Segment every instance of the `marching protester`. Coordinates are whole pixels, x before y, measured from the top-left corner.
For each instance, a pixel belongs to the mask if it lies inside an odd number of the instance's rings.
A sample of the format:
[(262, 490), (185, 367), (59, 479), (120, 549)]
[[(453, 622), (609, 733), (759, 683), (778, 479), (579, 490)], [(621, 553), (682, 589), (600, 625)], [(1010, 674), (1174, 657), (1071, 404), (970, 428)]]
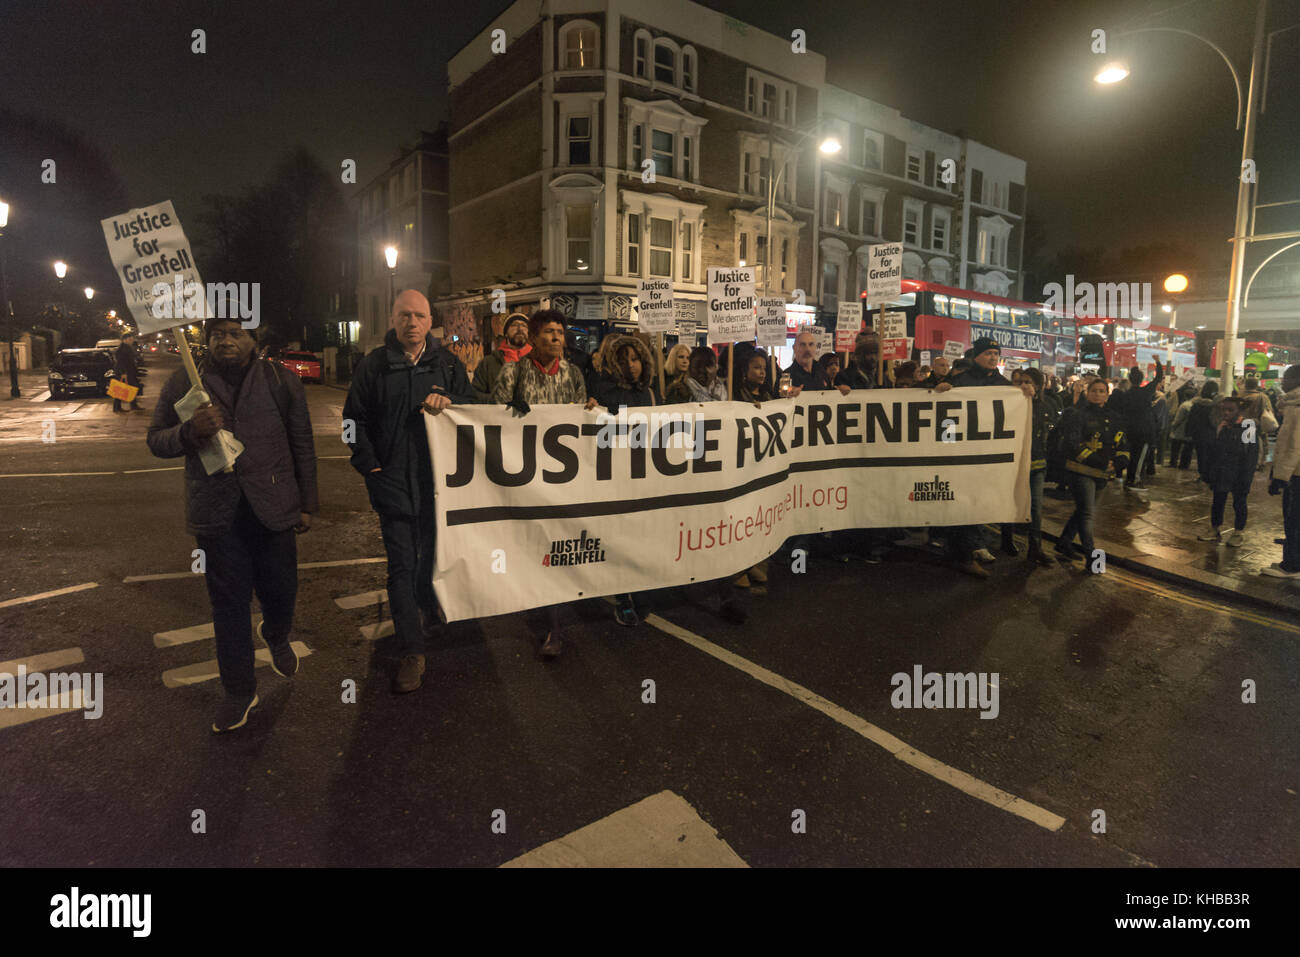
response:
[[(256, 592), (264, 618), (257, 631), (270, 650), (272, 669), (284, 678), (298, 671), (298, 657), (290, 642), (297, 588), (297, 548), (295, 534), (310, 530), (312, 514), (318, 511), (315, 451), (306, 399), (301, 381), (270, 361), (255, 358), (256, 338), (235, 319), (210, 319), (205, 325), (205, 339), (211, 350), (199, 370), (202, 388), (211, 399), (182, 424), (174, 407), (191, 389), (186, 370), (177, 370), (162, 388), (146, 438), (152, 454), (161, 458), (185, 457), (186, 523), (202, 552), (212, 612), (219, 674), (225, 694), (211, 729), (218, 734), (242, 727), (260, 700), (256, 692), (255, 653), (250, 616), (251, 597)], [(199, 453), (224, 428), (245, 446), (230, 470), (208, 475)]]
[(1109, 390), (1106, 380), (1096, 379), (1089, 383), (1083, 403), (1067, 410), (1060, 420), (1061, 443), (1065, 456), (1069, 482), (1076, 507), (1062, 530), (1056, 548), (1063, 561), (1070, 562), (1076, 555), (1073, 545), (1076, 533), (1083, 550), (1085, 572), (1092, 573), (1094, 515), (1097, 499), (1108, 480), (1121, 473), (1128, 463), (1129, 453), (1121, 421), (1106, 406)]
[[(597, 399), (587, 396), (585, 383), (579, 370), (563, 358), (566, 331), (563, 314), (555, 310), (540, 310), (529, 317), (529, 330), (532, 349), (526, 360), (506, 366), (497, 381), (490, 400), (495, 404), (507, 404), (525, 416), (532, 405), (553, 404), (578, 404), (591, 411), (597, 404)], [(540, 649), (542, 657), (550, 659), (558, 657), (564, 647), (559, 621), (560, 603), (547, 607), (549, 629)], [(608, 338), (601, 346), (602, 362), (608, 361), (612, 367), (615, 341)]]
[(672, 385), (688, 373), (691, 347), (680, 341), (669, 349), (665, 362), (665, 388), (660, 395), (657, 377), (652, 380), (652, 387), (655, 391), (656, 399), (659, 404), (666, 404), (667, 393)]
[(829, 352), (822, 355), (818, 361), (822, 368), (823, 377), (827, 383), (833, 383), (841, 370), (841, 366), (839, 354), (834, 352)]
[(1139, 366), (1132, 366), (1126, 380), (1121, 380), (1120, 386), (1127, 380), (1128, 387), (1116, 392), (1110, 400), (1114, 412), (1126, 433), (1131, 452), (1125, 488), (1145, 489), (1144, 476), (1146, 463), (1152, 453), (1156, 424), (1153, 409), (1157, 389), (1163, 378), (1163, 366), (1156, 362), (1156, 377), (1149, 383), (1143, 386), (1143, 373)]
[(767, 380), (768, 357), (763, 349), (754, 348), (742, 354), (738, 349), (739, 360), (742, 364), (743, 372), (736, 390), (736, 400), (751, 402), (757, 405), (774, 397), (771, 387)]
[(894, 388), (917, 388), (917, 363), (909, 360), (899, 363), (894, 370)]
[[(653, 364), (651, 350), (640, 338), (630, 335), (619, 335), (613, 342), (610, 349), (611, 365), (608, 376), (601, 379), (603, 391), (595, 397), (596, 402), (616, 415), (620, 408), (633, 408), (651, 406), (657, 404), (650, 386)], [(615, 620), (628, 627), (637, 625), (640, 621), (633, 594), (615, 595)]]
[(1257, 469), (1262, 472), (1266, 467), (1269, 449), (1269, 435), (1277, 430), (1278, 424), (1271, 401), (1266, 394), (1260, 389), (1259, 380), (1253, 376), (1248, 376), (1245, 380), (1242, 401), (1242, 418), (1256, 421), (1259, 450)]
[(481, 403), (489, 400), (493, 388), (502, 368), (507, 364), (514, 362), (527, 355), (531, 348), (528, 342), (528, 317), (520, 313), (513, 313), (505, 320), (502, 344), (486, 356), (475, 366), (472, 382), (473, 389)]
[(1257, 423), (1254, 436), (1248, 434), (1242, 419), (1243, 400), (1235, 396), (1225, 396), (1221, 401), (1219, 410), (1221, 418), (1209, 447), (1209, 483), (1213, 494), (1211, 510), (1211, 531), (1198, 537), (1198, 541), (1218, 543), (1222, 541), (1221, 530), (1227, 498), (1231, 493), (1234, 515), (1234, 529), (1227, 539), (1228, 546), (1239, 547), (1244, 541), (1242, 534), (1247, 524), (1247, 499), (1254, 477), (1260, 450)]
[(923, 387), (932, 389), (945, 380), (951, 370), (951, 364), (946, 356), (940, 355), (933, 360), (930, 373), (919, 383)]
[(1156, 465), (1164, 466), (1170, 426), (1170, 418), (1169, 408), (1164, 391), (1164, 383), (1160, 383), (1151, 404), (1151, 413), (1154, 425), (1152, 435), (1151, 454), (1145, 464), (1145, 477), (1154, 477)]
[[(1012, 381), (1032, 402), (1031, 460), (1029, 478), (1031, 505), (1030, 524), (1028, 530), (1028, 551), (1026, 560), (1044, 566), (1054, 565), (1053, 560), (1043, 552), (1041, 527), (1043, 492), (1047, 466), (1046, 457), (1047, 438), (1052, 426), (1052, 414), (1047, 402), (1042, 399), (1043, 379), (1041, 371), (1033, 366), (1014, 371)], [(1019, 554), (1012, 536), (1013, 526), (1004, 523), (1001, 527), (1001, 546), (1004, 553), (1011, 555)]]
[(872, 330), (865, 330), (858, 333), (855, 340), (855, 350), (847, 368), (843, 369), (833, 380), (835, 386), (843, 392), (846, 385), (851, 390), (876, 389), (880, 345), (879, 338)]
[[(129, 385), (139, 388), (141, 384), (140, 369), (140, 362), (135, 349), (135, 332), (127, 331), (121, 337), (121, 342), (115, 353), (115, 374)], [(139, 393), (137, 393), (136, 398), (130, 401), (129, 410), (124, 410), (120, 399), (115, 398), (113, 404), (113, 412), (136, 411), (147, 411), (138, 405)]]
[(715, 401), (725, 401), (727, 397), (726, 384), (717, 377), (718, 359), (712, 349), (706, 346), (698, 346), (690, 350), (688, 361), (688, 372), (675, 381), (667, 390), (666, 400), (667, 404)]
[[(945, 392), (955, 387), (1010, 386), (1011, 382), (999, 373), (1000, 347), (995, 340), (986, 337), (975, 340), (970, 351), (971, 366), (963, 371), (954, 371), (947, 380), (935, 386), (934, 391), (938, 393)], [(958, 566), (961, 570), (975, 577), (988, 578), (990, 573), (979, 563), (991, 563), (997, 559), (986, 547), (980, 546), (981, 526), (957, 526), (949, 530), (949, 547)]]
[(1196, 396), (1195, 387), (1188, 383), (1172, 393), (1171, 401), (1172, 415), (1170, 429), (1170, 448), (1169, 467), (1181, 470), (1189, 469), (1195, 444), (1187, 436), (1187, 420), (1192, 407), (1192, 399)]
[(1276, 407), (1281, 420), (1276, 438), (1274, 458), (1270, 474), (1269, 495), (1282, 495), (1284, 530), (1283, 556), (1282, 561), (1262, 570), (1262, 574), (1272, 577), (1300, 579), (1300, 365), (1292, 365), (1285, 370), (1282, 379), (1282, 393)]
[(1210, 483), (1210, 469), (1211, 449), (1216, 430), (1216, 425), (1213, 415), (1219, 389), (1216, 381), (1205, 381), (1199, 396), (1192, 401), (1185, 427), (1187, 440), (1191, 442), (1195, 450), (1198, 474), (1202, 482)]
[(817, 339), (814, 333), (805, 329), (796, 334), (793, 348), (794, 360), (783, 372), (791, 377), (791, 395), (797, 395), (806, 388), (810, 391), (825, 390), (832, 387), (825, 376), (825, 371), (821, 364), (816, 361)]
[(426, 641), (439, 621), (436, 599), (432, 588), (436, 525), (433, 478), (423, 409), (435, 414), (453, 403), (473, 403), (477, 400), (462, 362), (431, 335), (432, 316), (427, 298), (412, 289), (396, 296), (384, 342), (364, 357), (355, 370), (343, 412), (344, 420), (355, 423), (350, 464), (363, 476), (372, 508), (378, 514), (387, 560), (387, 586), (399, 663), (392, 685), (394, 693), (408, 693), (420, 688), (425, 668)]

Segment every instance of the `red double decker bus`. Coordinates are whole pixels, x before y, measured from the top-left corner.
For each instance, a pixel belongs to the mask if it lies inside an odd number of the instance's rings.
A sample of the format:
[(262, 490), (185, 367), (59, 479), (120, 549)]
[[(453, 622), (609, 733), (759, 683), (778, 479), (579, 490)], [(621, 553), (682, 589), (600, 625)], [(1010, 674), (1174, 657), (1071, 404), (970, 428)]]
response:
[(1135, 366), (1140, 367), (1147, 378), (1154, 376), (1157, 361), (1167, 366), (1172, 364), (1175, 376), (1191, 370), (1196, 366), (1196, 346), (1194, 333), (1132, 320), (1101, 317), (1080, 317), (1076, 320), (1079, 338), (1080, 372), (1099, 372), (1104, 366), (1107, 375), (1115, 374), (1114, 370), (1127, 370)]
[[(903, 280), (901, 297), (884, 308), (888, 312), (903, 312), (907, 317), (907, 334), (913, 338), (913, 357), (928, 352), (931, 359), (948, 351), (956, 352), (955, 342), (964, 352), (977, 339), (986, 337), (998, 342), (1006, 370), (1028, 365), (1039, 366), (1045, 373), (1067, 376), (1078, 371), (1078, 345), (1076, 325), (1072, 318), (1036, 303), (1025, 302), (919, 280)], [(864, 314), (879, 313), (878, 309), (868, 311), (864, 296)]]

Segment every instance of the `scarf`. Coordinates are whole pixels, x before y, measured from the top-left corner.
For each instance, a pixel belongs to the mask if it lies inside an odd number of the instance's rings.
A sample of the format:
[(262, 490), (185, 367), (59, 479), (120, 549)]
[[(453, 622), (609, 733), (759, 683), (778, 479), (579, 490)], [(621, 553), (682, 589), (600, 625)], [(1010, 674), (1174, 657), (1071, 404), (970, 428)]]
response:
[(720, 401), (725, 399), (725, 390), (720, 396), (718, 393), (721, 380), (715, 380), (712, 389), (708, 389), (701, 384), (692, 376), (688, 374), (684, 378), (694, 401), (703, 402)]
[(541, 372), (549, 376), (553, 376), (557, 374), (559, 369), (559, 358), (555, 359), (549, 368), (542, 366), (534, 356), (531, 361), (534, 366)]
[(531, 344), (527, 342), (524, 346), (517, 350), (505, 345), (501, 345), (501, 352), (506, 363), (512, 363), (518, 361), (531, 352)]

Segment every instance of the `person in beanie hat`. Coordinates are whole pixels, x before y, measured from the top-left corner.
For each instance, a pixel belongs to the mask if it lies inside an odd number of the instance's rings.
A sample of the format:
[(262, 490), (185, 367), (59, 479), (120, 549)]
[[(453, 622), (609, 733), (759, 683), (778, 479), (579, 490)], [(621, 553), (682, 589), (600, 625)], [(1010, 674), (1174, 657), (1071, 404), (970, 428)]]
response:
[(521, 313), (513, 313), (506, 319), (503, 331), (504, 335), (502, 344), (481, 360), (475, 368), (471, 384), (480, 402), (489, 402), (492, 390), (504, 366), (525, 356), (532, 350), (529, 341), (529, 318)]

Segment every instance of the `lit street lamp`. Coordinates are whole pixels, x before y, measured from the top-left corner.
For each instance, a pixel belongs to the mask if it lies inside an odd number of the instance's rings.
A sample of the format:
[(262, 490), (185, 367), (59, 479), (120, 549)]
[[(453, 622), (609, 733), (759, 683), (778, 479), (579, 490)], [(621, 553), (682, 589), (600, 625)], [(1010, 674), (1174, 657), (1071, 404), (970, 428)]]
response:
[(385, 248), (384, 253), (390, 276), (389, 289), (390, 293), (389, 302), (389, 310), (391, 312), (395, 296), (394, 286), (395, 278), (395, 269), (398, 257), (398, 252), (396, 247), (390, 245)]
[(91, 287), (85, 287), (84, 292), (85, 296), (88, 301), (93, 300), (95, 290)]
[[(0, 320), (8, 324), (11, 318), (12, 313), (7, 295), (4, 272), (3, 243), (0, 241)], [(18, 384), (18, 380), (14, 344), (15, 330), (10, 326), (9, 333), (9, 361), (11, 385), (11, 398), (19, 398), (21, 394)], [(0, 240), (3, 236), (3, 231), (8, 222), (9, 206), (6, 202), (0, 201)]]

